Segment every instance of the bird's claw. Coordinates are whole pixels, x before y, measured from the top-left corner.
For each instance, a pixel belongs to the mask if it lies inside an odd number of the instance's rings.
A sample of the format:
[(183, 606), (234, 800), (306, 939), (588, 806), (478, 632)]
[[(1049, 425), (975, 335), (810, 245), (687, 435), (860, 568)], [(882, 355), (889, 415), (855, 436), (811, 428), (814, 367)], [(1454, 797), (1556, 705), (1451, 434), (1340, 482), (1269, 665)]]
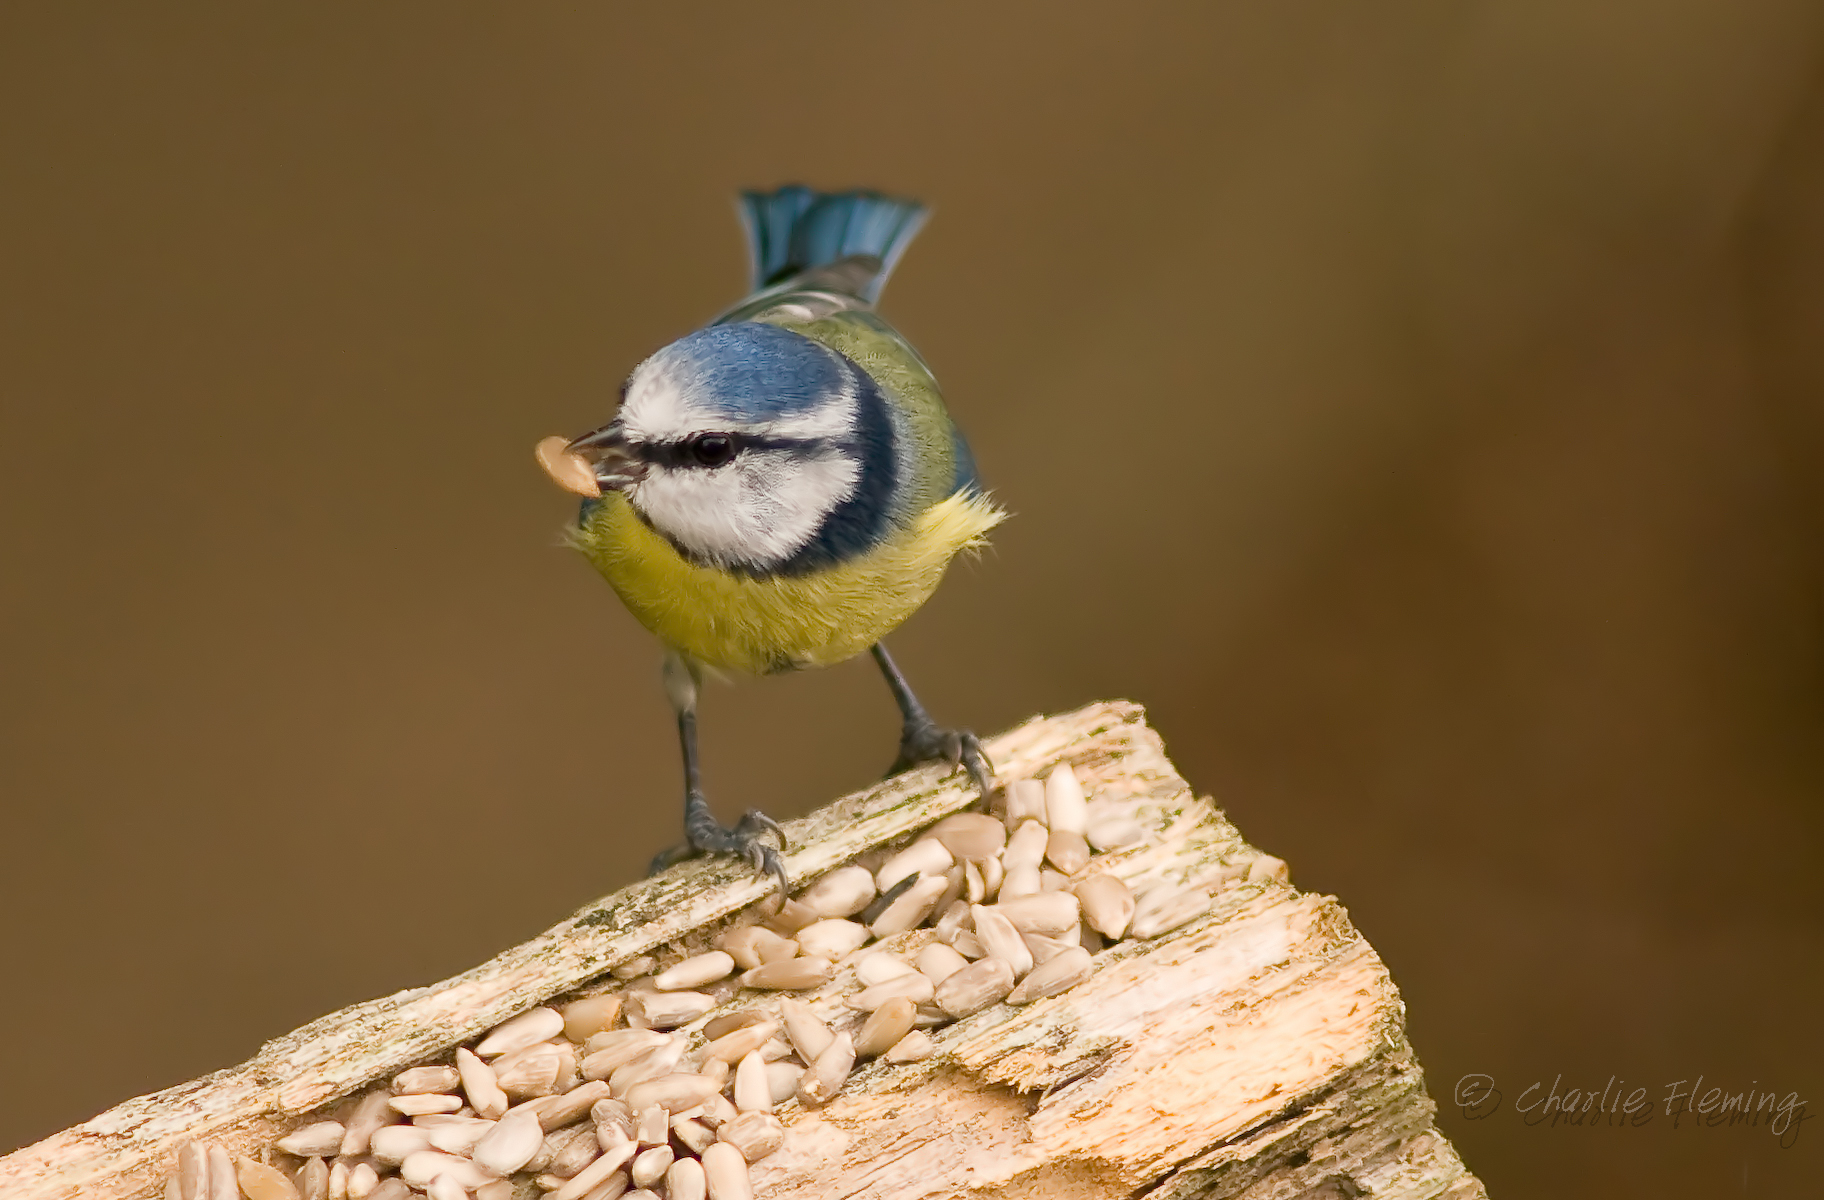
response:
[(908, 726), (903, 731), (898, 757), (887, 774), (895, 775), (925, 762), (941, 761), (962, 766), (984, 798), (989, 795), (993, 770), (977, 736), (970, 731), (945, 729), (931, 722)]
[[(701, 794), (693, 792), (686, 798), (686, 842), (661, 852), (652, 862), (650, 873), (655, 874), (675, 863), (698, 854), (738, 854), (746, 858), (757, 872), (769, 875), (776, 881), (782, 902), (789, 895), (790, 885), (780, 851), (786, 844), (785, 832), (775, 820), (756, 810), (749, 810), (733, 828), (726, 828), (716, 822)], [(769, 833), (779, 837), (780, 849), (762, 840)]]

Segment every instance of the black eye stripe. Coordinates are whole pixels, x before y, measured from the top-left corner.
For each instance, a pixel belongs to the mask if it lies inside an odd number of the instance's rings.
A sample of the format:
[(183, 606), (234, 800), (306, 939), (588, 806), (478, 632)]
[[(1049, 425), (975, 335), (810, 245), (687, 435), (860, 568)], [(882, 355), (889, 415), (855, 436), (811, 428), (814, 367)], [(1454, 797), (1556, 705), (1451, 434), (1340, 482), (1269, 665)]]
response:
[[(636, 452), (642, 460), (659, 466), (705, 468), (724, 465), (745, 450), (843, 449), (845, 444), (828, 439), (784, 438), (751, 433), (715, 432), (693, 435), (686, 439), (639, 443)], [(706, 461), (700, 456), (699, 447), (703, 440), (712, 437), (727, 440), (728, 452), (712, 461)]]

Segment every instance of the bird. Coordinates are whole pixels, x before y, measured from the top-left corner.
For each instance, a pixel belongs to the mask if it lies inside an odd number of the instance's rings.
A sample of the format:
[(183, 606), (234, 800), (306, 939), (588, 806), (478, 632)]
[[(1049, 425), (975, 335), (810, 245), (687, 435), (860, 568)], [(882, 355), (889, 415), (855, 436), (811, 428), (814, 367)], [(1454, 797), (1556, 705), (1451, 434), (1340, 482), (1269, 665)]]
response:
[(553, 480), (584, 498), (567, 537), (664, 648), (662, 682), (676, 719), (684, 770), (684, 841), (654, 858), (653, 871), (697, 854), (740, 855), (788, 895), (784, 832), (773, 819), (751, 808), (731, 827), (718, 822), (704, 794), (699, 766), (697, 712), (706, 676), (765, 675), (833, 665), (869, 652), (885, 679), (901, 717), (898, 752), (888, 776), (933, 760), (961, 768), (986, 798), (993, 768), (973, 732), (938, 725), (916, 696), (881, 640), (924, 604), (958, 553), (979, 550), (1006, 514), (982, 487), (968, 442), (950, 416), (927, 361), (875, 310), (881, 290), (929, 214), (922, 203), (869, 190), (824, 192), (794, 185), (739, 195), (752, 269), (750, 294), (696, 331), (669, 343), (632, 369), (611, 420), (579, 436), (544, 438), (535, 455)]

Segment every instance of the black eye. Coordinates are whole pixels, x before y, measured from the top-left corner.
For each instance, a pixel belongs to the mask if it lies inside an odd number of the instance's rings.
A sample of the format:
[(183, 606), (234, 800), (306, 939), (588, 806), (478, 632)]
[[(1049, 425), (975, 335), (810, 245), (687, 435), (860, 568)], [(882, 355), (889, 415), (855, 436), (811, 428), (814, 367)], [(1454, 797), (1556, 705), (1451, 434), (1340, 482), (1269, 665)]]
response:
[(693, 436), (687, 443), (687, 448), (694, 461), (706, 467), (715, 467), (725, 464), (734, 456), (736, 447), (732, 435), (720, 433), (706, 433)]

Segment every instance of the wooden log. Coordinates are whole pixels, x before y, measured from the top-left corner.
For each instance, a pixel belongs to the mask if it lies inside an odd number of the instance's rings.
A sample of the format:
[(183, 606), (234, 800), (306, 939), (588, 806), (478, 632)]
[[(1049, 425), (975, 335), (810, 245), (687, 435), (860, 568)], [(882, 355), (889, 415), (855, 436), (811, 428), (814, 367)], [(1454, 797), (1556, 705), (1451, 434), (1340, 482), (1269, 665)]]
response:
[[(1295, 891), (1281, 862), (1255, 852), (1208, 799), (1198, 799), (1174, 771), (1137, 705), (1107, 703), (1023, 725), (986, 743), (999, 782), (1041, 776), (1068, 762), (1085, 785), (1093, 820), (1132, 817), (1149, 837), (1093, 860), (1142, 895), (1201, 889), (1213, 897), (1207, 911), (1153, 937), (1122, 940), (1095, 956), (1095, 974), (1073, 989), (1023, 1008), (1001, 1003), (933, 1032), (937, 1052), (920, 1063), (866, 1065), (833, 1101), (818, 1109), (782, 1105), (787, 1140), (752, 1173), (759, 1197), (1152, 1197), (1477, 1197), (1485, 1193), (1432, 1125), (1433, 1106), (1404, 1030), (1404, 1007), (1383, 965), (1334, 899)], [(201, 1139), (257, 1159), (280, 1135), (329, 1113), (337, 1102), (409, 1065), (434, 1059), (530, 1006), (593, 986), (613, 966), (652, 952), (668, 962), (705, 949), (717, 932), (767, 916), (769, 884), (739, 863), (697, 860), (606, 897), (536, 938), (448, 981), (347, 1008), (275, 1040), (244, 1064), (122, 1105), (0, 1160), (0, 1195), (25, 1200), (150, 1196), (164, 1187), (182, 1142)], [(927, 767), (843, 799), (788, 825), (787, 868), (796, 884), (891, 845), (977, 800), (960, 774)], [(828, 985), (797, 997), (832, 1018), (857, 986), (851, 962)], [(934, 935), (922, 928), (892, 938), (886, 948), (911, 952)], [(749, 990), (703, 1019), (756, 1001)]]

